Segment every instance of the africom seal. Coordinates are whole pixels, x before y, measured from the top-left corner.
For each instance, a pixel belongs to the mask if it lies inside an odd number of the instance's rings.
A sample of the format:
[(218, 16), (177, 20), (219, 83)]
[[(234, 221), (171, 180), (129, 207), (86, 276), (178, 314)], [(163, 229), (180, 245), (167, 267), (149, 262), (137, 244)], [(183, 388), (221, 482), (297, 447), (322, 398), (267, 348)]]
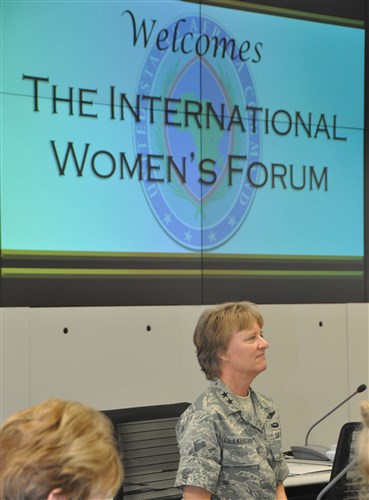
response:
[(138, 93), (146, 96), (147, 106), (141, 110), (140, 120), (135, 124), (135, 139), (137, 154), (144, 158), (143, 168), (146, 172), (142, 184), (147, 202), (164, 231), (181, 246), (194, 251), (206, 251), (217, 248), (234, 236), (245, 220), (253, 201), (258, 171), (256, 167), (246, 174), (245, 163), (251, 160), (257, 165), (260, 155), (260, 136), (259, 125), (248, 114), (247, 107), (257, 107), (255, 90), (247, 63), (226, 49), (222, 57), (215, 57), (209, 51), (209, 43), (215, 32), (218, 38), (230, 39), (222, 27), (209, 18), (204, 19), (197, 16), (187, 16), (180, 24), (177, 18), (166, 27), (179, 44), (182, 36), (179, 27), (190, 26), (192, 32), (198, 36), (196, 50), (188, 53), (164, 50), (154, 43), (148, 50), (137, 85)]

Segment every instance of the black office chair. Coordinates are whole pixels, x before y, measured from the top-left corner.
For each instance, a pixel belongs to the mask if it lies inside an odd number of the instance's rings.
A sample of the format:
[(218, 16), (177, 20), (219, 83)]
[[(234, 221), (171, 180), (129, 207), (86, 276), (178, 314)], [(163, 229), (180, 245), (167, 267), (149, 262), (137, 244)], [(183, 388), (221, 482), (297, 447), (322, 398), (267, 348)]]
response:
[(103, 411), (114, 424), (118, 444), (123, 463), (125, 476), (122, 486), (114, 500), (151, 500), (178, 499), (182, 498), (182, 491), (174, 486), (175, 478), (179, 461), (179, 454), (175, 431), (175, 427), (179, 417), (191, 403), (184, 402), (179, 403), (122, 409), (107, 410)]
[(325, 500), (356, 500), (369, 499), (369, 483), (364, 480), (361, 475), (356, 460), (356, 445), (358, 436), (361, 429), (361, 422), (350, 422), (343, 425), (338, 438), (337, 447), (331, 473), (330, 480), (327, 487), (322, 490), (318, 497), (319, 500), (324, 497)]

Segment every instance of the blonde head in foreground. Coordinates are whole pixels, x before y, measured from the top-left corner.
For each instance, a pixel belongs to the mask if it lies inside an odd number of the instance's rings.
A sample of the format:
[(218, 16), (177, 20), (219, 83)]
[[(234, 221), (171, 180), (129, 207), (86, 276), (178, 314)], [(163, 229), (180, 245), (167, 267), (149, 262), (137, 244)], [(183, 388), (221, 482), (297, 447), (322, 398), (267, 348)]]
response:
[(363, 423), (363, 428), (360, 434), (358, 442), (358, 456), (359, 468), (365, 479), (369, 481), (369, 401), (363, 401), (361, 404), (361, 411)]
[(117, 491), (123, 479), (122, 465), (115, 441), (112, 425), (108, 418), (100, 412), (80, 403), (55, 399), (46, 401), (19, 412), (8, 418), (0, 429), (0, 499), (5, 500), (68, 500), (77, 499), (82, 500), (113, 497)]

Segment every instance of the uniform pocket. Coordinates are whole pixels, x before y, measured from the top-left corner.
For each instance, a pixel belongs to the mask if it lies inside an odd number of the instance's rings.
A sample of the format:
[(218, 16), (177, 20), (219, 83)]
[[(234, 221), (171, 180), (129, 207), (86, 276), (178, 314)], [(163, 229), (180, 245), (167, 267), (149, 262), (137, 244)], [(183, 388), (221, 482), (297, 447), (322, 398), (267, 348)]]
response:
[(227, 443), (227, 439), (226, 437), (223, 446), (223, 464), (227, 465), (242, 466), (258, 466), (259, 462), (259, 458), (255, 448), (255, 444), (253, 440), (249, 442), (231, 443)]
[[(225, 438), (223, 443), (222, 464), (222, 481), (224, 486), (228, 485), (232, 485), (232, 489), (249, 494), (260, 490), (260, 475), (259, 464), (260, 460), (255, 449), (255, 444), (253, 440), (247, 442), (231, 443), (227, 442), (228, 438)], [(241, 494), (240, 498), (243, 498)]]

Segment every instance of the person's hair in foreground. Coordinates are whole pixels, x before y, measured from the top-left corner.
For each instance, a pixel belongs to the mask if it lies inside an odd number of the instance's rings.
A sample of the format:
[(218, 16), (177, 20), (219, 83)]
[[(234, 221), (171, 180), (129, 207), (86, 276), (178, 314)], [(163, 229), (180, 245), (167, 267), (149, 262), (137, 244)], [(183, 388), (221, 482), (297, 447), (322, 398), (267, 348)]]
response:
[(59, 498), (71, 500), (83, 500), (110, 497), (114, 496), (123, 480), (122, 465), (110, 420), (100, 412), (78, 402), (51, 399), (18, 412), (7, 419), (0, 430), (0, 500), (40, 500)]
[(229, 344), (232, 334), (244, 329), (250, 328), (256, 320), (261, 329), (264, 323), (263, 317), (254, 303), (246, 301), (240, 302), (229, 302), (218, 305), (205, 310), (200, 316), (194, 332), (193, 339), (196, 348), (198, 361), (202, 370), (205, 374), (208, 380), (214, 380), (219, 377), (220, 373), (219, 360), (217, 354), (226, 350)]
[(369, 481), (369, 401), (363, 401), (361, 404), (361, 411), (363, 423), (363, 428), (360, 434), (358, 442), (358, 457), (359, 467), (362, 474), (367, 481)]

